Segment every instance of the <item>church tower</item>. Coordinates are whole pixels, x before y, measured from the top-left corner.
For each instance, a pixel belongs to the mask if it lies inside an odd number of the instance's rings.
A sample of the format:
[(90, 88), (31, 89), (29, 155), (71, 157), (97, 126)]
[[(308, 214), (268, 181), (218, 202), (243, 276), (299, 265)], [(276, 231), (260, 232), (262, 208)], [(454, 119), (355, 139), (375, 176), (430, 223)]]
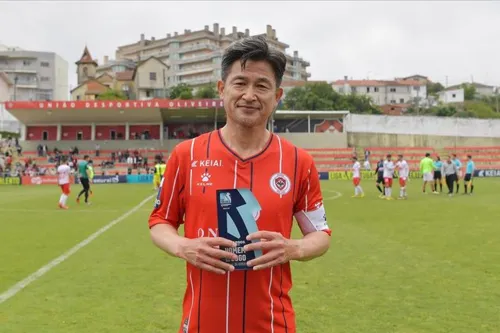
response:
[(78, 85), (79, 85), (89, 79), (96, 77), (96, 72), (98, 65), (96, 61), (92, 58), (88, 49), (86, 45), (80, 60), (75, 63), (77, 65), (77, 69)]

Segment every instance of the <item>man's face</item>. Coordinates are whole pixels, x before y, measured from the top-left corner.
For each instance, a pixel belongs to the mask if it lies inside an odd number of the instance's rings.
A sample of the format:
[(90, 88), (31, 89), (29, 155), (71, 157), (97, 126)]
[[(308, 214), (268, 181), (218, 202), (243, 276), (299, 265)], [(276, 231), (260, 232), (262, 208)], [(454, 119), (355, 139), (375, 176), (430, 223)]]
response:
[(223, 100), (225, 109), (227, 114), (228, 121), (232, 122), (247, 128), (252, 128), (257, 126), (261, 126), (265, 127), (268, 119), (277, 106), (279, 101), (283, 94), (283, 90), (277, 87), (274, 72), (270, 64), (265, 61), (249, 61), (246, 62), (245, 70), (242, 70), (240, 61), (236, 61), (231, 67), (225, 82), (221, 81), (218, 82), (218, 89), (220, 96)]

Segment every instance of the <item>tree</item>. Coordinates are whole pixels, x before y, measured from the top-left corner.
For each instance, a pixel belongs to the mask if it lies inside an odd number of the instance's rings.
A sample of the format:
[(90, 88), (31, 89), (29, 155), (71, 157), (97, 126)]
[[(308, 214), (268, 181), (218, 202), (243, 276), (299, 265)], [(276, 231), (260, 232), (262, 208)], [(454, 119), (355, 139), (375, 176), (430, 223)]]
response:
[(100, 93), (97, 97), (98, 100), (127, 100), (127, 98), (125, 94), (121, 91), (113, 89), (110, 89), (105, 92), (101, 94)]
[(340, 94), (333, 90), (331, 84), (320, 82), (308, 83), (302, 87), (296, 87), (290, 90), (286, 95), (283, 105), (284, 109), (301, 110), (348, 110), (353, 113), (381, 114), (381, 110), (373, 104), (371, 98), (365, 95), (358, 95), (354, 94), (346, 95)]
[(173, 99), (191, 99), (193, 98), (192, 87), (191, 87), (184, 83), (181, 83), (171, 89), (170, 94), (170, 98)]
[(464, 90), (464, 99), (467, 100), (474, 100), (476, 93), (476, 88), (472, 84), (466, 83), (464, 83), (461, 85)]
[(432, 82), (428, 82), (426, 85), (427, 95), (437, 96), (437, 93), (443, 90), (444, 90), (444, 86), (441, 83), (437, 82), (436, 83)]
[(201, 87), (196, 91), (195, 96), (196, 98), (201, 99), (214, 99), (218, 97), (218, 91), (217, 91), (215, 83), (211, 83), (209, 84)]

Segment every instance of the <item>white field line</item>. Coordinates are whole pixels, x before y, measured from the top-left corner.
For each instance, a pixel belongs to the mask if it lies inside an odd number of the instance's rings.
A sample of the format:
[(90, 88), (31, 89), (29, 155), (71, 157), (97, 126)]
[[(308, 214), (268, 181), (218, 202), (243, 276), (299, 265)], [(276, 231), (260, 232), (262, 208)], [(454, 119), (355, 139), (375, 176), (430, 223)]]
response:
[(0, 295), (0, 305), (4, 302), (15, 295), (30, 284), (38, 279), (55, 267), (66, 260), (78, 251), (90, 243), (99, 236), (118, 223), (137, 211), (145, 204), (149, 202), (156, 195), (151, 195), (145, 199), (136, 206), (119, 217), (115, 219), (81, 242), (76, 245), (65, 253), (45, 265), (38, 270), (14, 285)]
[(342, 193), (338, 192), (339, 191), (329, 190), (325, 190), (325, 192), (334, 193), (334, 194), (335, 195), (324, 198), (324, 200), (331, 200), (336, 199), (342, 196)]

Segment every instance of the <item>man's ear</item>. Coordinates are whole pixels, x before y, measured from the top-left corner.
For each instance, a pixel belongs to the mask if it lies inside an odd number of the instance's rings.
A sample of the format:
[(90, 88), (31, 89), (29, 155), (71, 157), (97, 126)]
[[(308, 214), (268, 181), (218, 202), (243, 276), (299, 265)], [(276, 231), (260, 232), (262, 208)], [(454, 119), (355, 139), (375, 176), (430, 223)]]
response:
[(225, 85), (223, 81), (221, 80), (220, 79), (217, 83), (217, 88), (219, 95), (220, 98), (222, 99), (224, 95), (224, 89)]
[(282, 89), (281, 87), (276, 90), (275, 98), (276, 96), (276, 101), (278, 104), (281, 99), (283, 95), (283, 87)]

